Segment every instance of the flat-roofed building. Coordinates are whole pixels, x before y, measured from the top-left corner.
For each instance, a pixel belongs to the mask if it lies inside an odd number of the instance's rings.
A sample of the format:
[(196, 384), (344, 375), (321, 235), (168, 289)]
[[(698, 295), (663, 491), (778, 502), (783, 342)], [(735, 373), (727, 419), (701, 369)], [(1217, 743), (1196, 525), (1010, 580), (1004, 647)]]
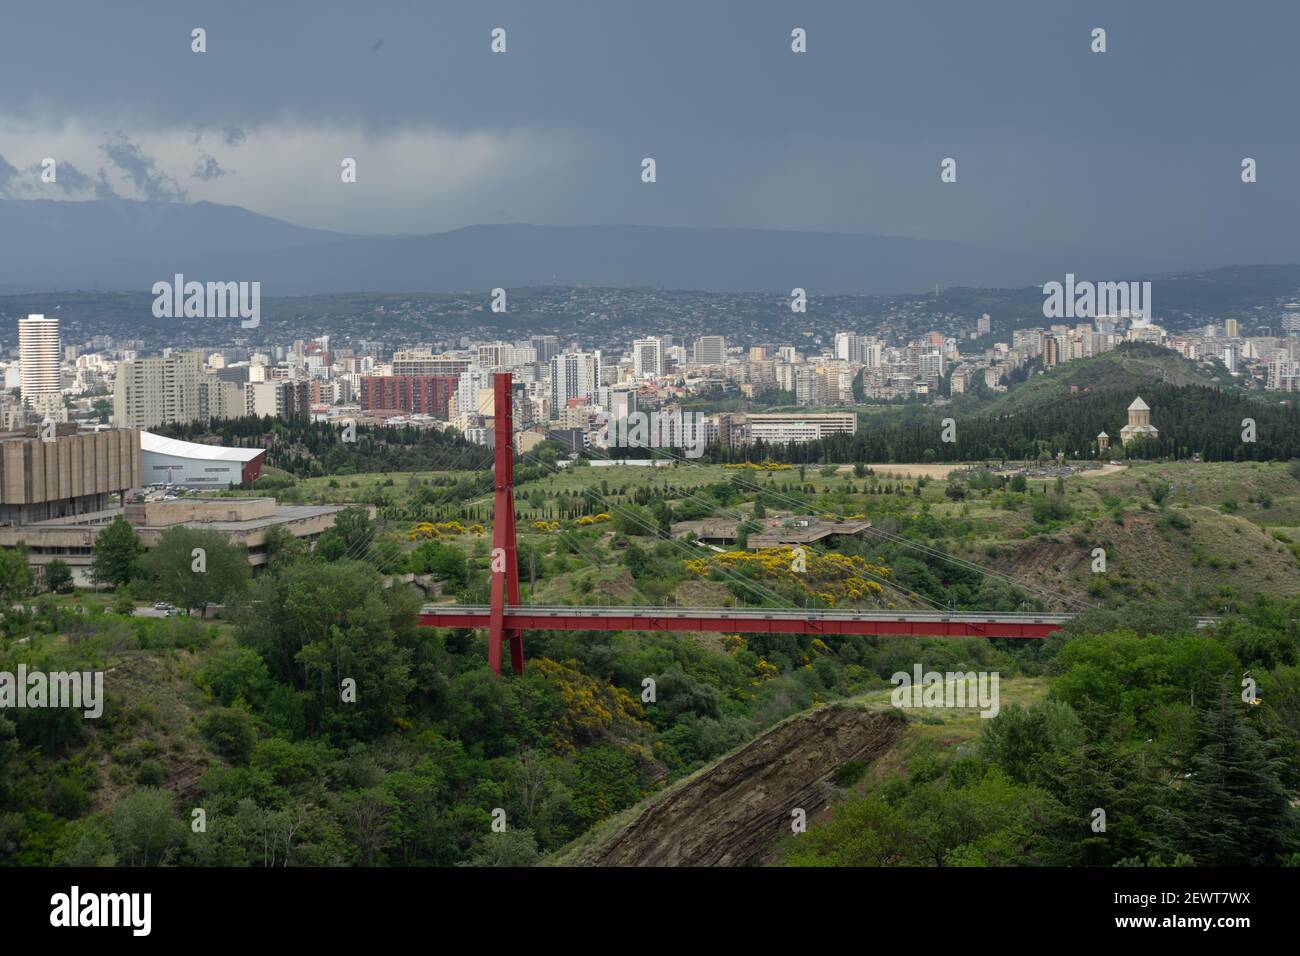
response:
[(414, 414), (429, 414), (445, 420), (449, 418), (450, 399), (458, 387), (458, 378), (454, 376), (395, 376), (364, 376), (360, 378), (360, 403), (363, 410), (371, 413), (382, 410)]
[(127, 429), (110, 429), (80, 433), (74, 425), (58, 425), (52, 440), (42, 440), (36, 428), (0, 434), (0, 524), (19, 525), (35, 521), (95, 512), (120, 503), (126, 492), (141, 485), (140, 432)]
[(155, 501), (130, 504), (93, 513), (48, 520), (22, 526), (0, 527), (0, 547), (26, 546), (29, 565), (40, 579), (47, 563), (59, 558), (71, 567), (75, 584), (88, 587), (96, 537), (117, 517), (125, 517), (146, 549), (155, 547), (167, 529), (181, 525), (217, 531), (234, 544), (247, 547), (249, 564), (255, 569), (267, 564), (266, 537), (270, 528), (281, 527), (309, 545), (333, 525), (342, 505), (283, 505), (270, 498), (218, 498), (186, 497), (168, 501)]
[(21, 399), (28, 407), (33, 407), (37, 399), (46, 395), (59, 395), (61, 388), (60, 372), (61, 350), (59, 323), (58, 318), (48, 318), (43, 315), (30, 315), (19, 320), (19, 342)]
[(752, 444), (759, 441), (781, 444), (810, 442), (838, 434), (855, 435), (857, 426), (857, 414), (852, 412), (837, 413), (751, 413), (747, 415), (748, 442)]
[(205, 380), (202, 352), (192, 351), (161, 357), (148, 357), (119, 363), (116, 371), (113, 420), (118, 427), (145, 429), (171, 423), (186, 423), (200, 420), (203, 412), (203, 384)]
[(747, 546), (750, 550), (769, 547), (821, 544), (832, 545), (844, 537), (861, 538), (871, 526), (871, 521), (863, 519), (847, 519), (840, 521), (829, 521), (816, 516), (792, 516), (787, 518), (767, 519), (761, 532), (751, 534), (747, 540)]
[(392, 361), (392, 372), (394, 376), (457, 376), (468, 369), (473, 362), (469, 357), (443, 354), (435, 355), (427, 351), (409, 350), (395, 352)]

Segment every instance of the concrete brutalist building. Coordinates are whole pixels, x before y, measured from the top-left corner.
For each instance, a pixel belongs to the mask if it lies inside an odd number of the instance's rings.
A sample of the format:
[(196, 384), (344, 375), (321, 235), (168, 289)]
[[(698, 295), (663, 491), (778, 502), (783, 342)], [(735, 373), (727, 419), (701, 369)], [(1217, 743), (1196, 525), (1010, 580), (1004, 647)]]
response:
[[(266, 536), (271, 527), (280, 526), (309, 545), (332, 526), (341, 505), (280, 505), (272, 498), (220, 498), (186, 497), (175, 500), (127, 502), (127, 493), (144, 485), (140, 431), (129, 428), (79, 433), (74, 425), (59, 426), (48, 440), (42, 440), (39, 428), (0, 433), (0, 547), (25, 547), (28, 563), (40, 581), (47, 563), (58, 558), (70, 566), (75, 583), (88, 586), (96, 536), (112, 521), (121, 516), (130, 523), (146, 549), (154, 547), (167, 529), (181, 524), (218, 531), (233, 543), (247, 548), (249, 564), (256, 568), (267, 563)], [(216, 455), (226, 450), (213, 446), (203, 446)]]
[(75, 425), (59, 425), (49, 440), (43, 440), (40, 428), (0, 433), (0, 526), (16, 525), (98, 512), (121, 506), (128, 491), (143, 484), (140, 433), (133, 429), (113, 429), (80, 433)]

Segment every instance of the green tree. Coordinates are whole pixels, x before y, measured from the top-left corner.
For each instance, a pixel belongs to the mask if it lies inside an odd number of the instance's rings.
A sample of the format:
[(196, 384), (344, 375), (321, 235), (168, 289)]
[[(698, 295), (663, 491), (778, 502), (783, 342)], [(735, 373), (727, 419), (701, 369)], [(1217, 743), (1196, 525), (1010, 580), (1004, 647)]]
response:
[(577, 763), (577, 780), (574, 790), (574, 807), (579, 816), (588, 826), (632, 805), (641, 796), (635, 762), (631, 755), (613, 746), (599, 743), (587, 748), (579, 755)]
[(20, 544), (17, 548), (0, 548), (0, 599), (7, 604), (12, 604), (21, 600), (31, 593), (33, 585), (32, 577), (28, 562), (26, 547)]
[(73, 578), (71, 570), (68, 564), (60, 559), (54, 559), (45, 566), (45, 584), (49, 590), (59, 593), (70, 593), (73, 588)]
[(272, 525), (265, 533), (264, 546), (269, 566), (276, 567), (298, 560), (306, 555), (306, 548), (303, 542), (288, 529), (282, 525)]
[(148, 588), (156, 596), (188, 609), (202, 608), (236, 598), (246, 590), (250, 575), (246, 549), (232, 544), (219, 532), (179, 525), (170, 528), (161, 535), (157, 545), (141, 559), (140, 566)]
[(153, 788), (144, 788), (124, 796), (118, 800), (111, 813), (111, 831), (119, 862), (128, 866), (155, 866), (169, 861), (184, 839), (185, 829), (175, 816), (172, 794), (166, 790)]
[(521, 867), (534, 865), (539, 858), (539, 854), (536, 839), (532, 831), (524, 829), (489, 833), (484, 837), (478, 853), (463, 865), (477, 867)]
[(20, 758), (19, 753), (20, 748), (14, 722), (0, 714), (0, 806), (4, 805), (8, 799)]
[(436, 580), (446, 581), (454, 588), (462, 588), (468, 583), (469, 575), (468, 564), (463, 551), (458, 547), (436, 541), (427, 541), (412, 551), (409, 556), (411, 570), (418, 574), (431, 574)]
[(257, 741), (257, 733), (251, 716), (241, 707), (215, 709), (198, 721), (199, 732), (217, 754), (234, 764), (246, 765)]
[(1300, 839), (1300, 821), (1283, 778), (1285, 759), (1278, 753), (1280, 742), (1262, 740), (1243, 705), (1226, 681), (1217, 700), (1198, 714), (1196, 732), (1187, 753), (1177, 767), (1182, 778), (1176, 801), (1174, 848), (1192, 855), (1201, 866), (1250, 866), (1275, 865), (1295, 850)]
[[(379, 573), (363, 562), (339, 561), (331, 563), (303, 562), (285, 568), (280, 574), (260, 577), (250, 592), (251, 601), (241, 609), (237, 634), (241, 643), (254, 649), (264, 659), (273, 679), (290, 684), (305, 701), (307, 730), (324, 732), (345, 741), (390, 730), (404, 711), (406, 697), (414, 687), (411, 671), (412, 648), (424, 645), (418, 630), (418, 598), (409, 587), (381, 588)], [(342, 700), (343, 681), (355, 680), (356, 702)]]
[(345, 509), (336, 515), (333, 529), (339, 536), (344, 548), (344, 554), (351, 559), (356, 560), (364, 557), (374, 539), (376, 532), (367, 509), (353, 506)]
[(95, 537), (92, 577), (96, 583), (119, 587), (127, 584), (138, 575), (138, 562), (144, 550), (140, 541), (134, 530), (123, 517), (118, 516)]

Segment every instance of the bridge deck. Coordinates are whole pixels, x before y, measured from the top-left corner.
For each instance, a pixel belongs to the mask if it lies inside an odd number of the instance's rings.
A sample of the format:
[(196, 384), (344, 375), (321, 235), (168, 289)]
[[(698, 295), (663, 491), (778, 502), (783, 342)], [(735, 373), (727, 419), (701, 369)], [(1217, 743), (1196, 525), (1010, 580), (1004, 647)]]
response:
[[(800, 610), (749, 608), (613, 607), (524, 606), (505, 608), (505, 627), (535, 630), (601, 630), (698, 631), (736, 633), (782, 633), (824, 635), (852, 634), (969, 637), (1043, 638), (1060, 629), (1073, 615), (1037, 613), (978, 613), (911, 611)], [(426, 605), (421, 609), (421, 626), (439, 627), (488, 628), (491, 608), (485, 605)]]

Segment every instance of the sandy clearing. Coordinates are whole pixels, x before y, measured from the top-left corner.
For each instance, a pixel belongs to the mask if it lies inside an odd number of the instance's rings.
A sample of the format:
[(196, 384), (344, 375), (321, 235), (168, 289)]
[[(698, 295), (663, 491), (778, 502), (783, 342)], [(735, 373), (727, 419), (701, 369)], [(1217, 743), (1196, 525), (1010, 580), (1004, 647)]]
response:
[[(924, 477), (936, 480), (944, 480), (953, 471), (967, 468), (974, 464), (982, 464), (982, 462), (963, 462), (959, 463), (904, 463), (872, 464), (868, 465), (877, 475), (909, 478)], [(1105, 463), (1099, 467), (1078, 472), (1074, 477), (1099, 477), (1121, 472), (1127, 469), (1127, 465)], [(839, 466), (838, 473), (852, 473), (853, 465)], [(999, 473), (1009, 475), (1017, 473), (1013, 468)]]
[[(879, 475), (886, 475), (896, 477), (924, 477), (932, 479), (944, 479), (952, 471), (968, 467), (968, 463), (935, 463), (891, 464), (868, 464), (869, 468)], [(839, 471), (852, 473), (853, 466), (849, 465), (840, 467)]]

